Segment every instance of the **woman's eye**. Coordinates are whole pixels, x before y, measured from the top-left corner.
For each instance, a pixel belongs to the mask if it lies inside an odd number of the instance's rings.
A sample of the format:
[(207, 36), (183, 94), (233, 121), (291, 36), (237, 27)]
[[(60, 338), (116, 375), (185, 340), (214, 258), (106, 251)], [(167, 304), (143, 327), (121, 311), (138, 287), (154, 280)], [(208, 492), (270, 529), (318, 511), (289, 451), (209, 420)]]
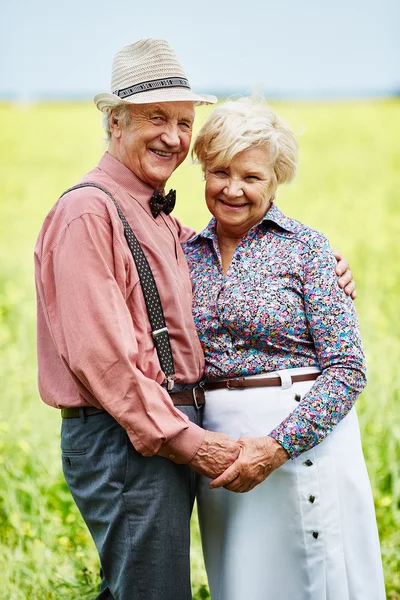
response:
[(225, 171), (221, 170), (218, 170), (214, 172), (215, 175), (220, 176), (227, 176), (227, 173)]
[(259, 178), (257, 176), (253, 175), (250, 175), (246, 177), (247, 180), (252, 181), (259, 181)]

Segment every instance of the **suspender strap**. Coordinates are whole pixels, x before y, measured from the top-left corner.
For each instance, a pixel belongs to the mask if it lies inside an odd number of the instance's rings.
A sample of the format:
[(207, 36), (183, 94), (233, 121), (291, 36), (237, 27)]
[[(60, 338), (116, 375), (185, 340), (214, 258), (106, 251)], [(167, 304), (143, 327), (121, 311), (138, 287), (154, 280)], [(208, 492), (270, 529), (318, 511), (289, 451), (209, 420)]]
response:
[(117, 202), (110, 192), (104, 188), (94, 183), (83, 183), (72, 187), (65, 191), (60, 197), (61, 197), (73, 190), (85, 187), (91, 187), (98, 188), (110, 198), (116, 207), (119, 217), (123, 224), (125, 237), (133, 257), (139, 277), (152, 331), (153, 338), (161, 368), (167, 379), (167, 390), (173, 389), (174, 363), (168, 330), (166, 324), (158, 290), (154, 277), (146, 257), (137, 239)]

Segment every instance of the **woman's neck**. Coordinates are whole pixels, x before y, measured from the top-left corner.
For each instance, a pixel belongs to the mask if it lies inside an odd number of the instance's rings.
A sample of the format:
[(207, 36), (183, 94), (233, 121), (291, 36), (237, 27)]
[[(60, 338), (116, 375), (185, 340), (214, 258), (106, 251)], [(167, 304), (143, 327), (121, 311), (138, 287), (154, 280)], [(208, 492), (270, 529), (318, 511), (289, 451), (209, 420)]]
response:
[(240, 231), (225, 230), (219, 223), (217, 223), (216, 231), (219, 245), (222, 245), (226, 247), (230, 247), (236, 248), (241, 241), (244, 236), (249, 232), (247, 231), (242, 232)]
[(217, 234), (218, 244), (222, 262), (223, 271), (226, 276), (228, 270), (234, 254), (237, 247), (246, 233), (242, 235), (237, 235), (236, 233), (224, 231), (218, 223), (217, 228)]

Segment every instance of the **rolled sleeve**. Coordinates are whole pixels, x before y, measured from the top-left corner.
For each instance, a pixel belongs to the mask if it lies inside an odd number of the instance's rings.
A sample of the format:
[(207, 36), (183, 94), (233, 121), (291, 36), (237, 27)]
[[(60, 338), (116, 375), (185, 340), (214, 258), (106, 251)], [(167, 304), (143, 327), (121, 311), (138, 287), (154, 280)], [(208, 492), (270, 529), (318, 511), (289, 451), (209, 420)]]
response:
[(81, 215), (66, 226), (53, 250), (43, 262), (42, 275), (50, 328), (54, 342), (63, 361), (73, 378), (83, 398), (87, 397), (87, 391), (95, 400), (97, 405), (107, 411), (125, 428), (134, 447), (144, 456), (151, 456), (157, 453), (182, 463), (189, 462), (204, 439), (204, 430), (189, 421), (185, 415), (175, 408), (167, 392), (156, 382), (143, 374), (136, 366), (138, 347), (133, 324), (126, 302), (127, 291), (123, 285), (124, 278), (117, 275), (126, 269), (124, 253), (113, 238), (112, 228), (108, 220), (103, 216), (90, 213)]

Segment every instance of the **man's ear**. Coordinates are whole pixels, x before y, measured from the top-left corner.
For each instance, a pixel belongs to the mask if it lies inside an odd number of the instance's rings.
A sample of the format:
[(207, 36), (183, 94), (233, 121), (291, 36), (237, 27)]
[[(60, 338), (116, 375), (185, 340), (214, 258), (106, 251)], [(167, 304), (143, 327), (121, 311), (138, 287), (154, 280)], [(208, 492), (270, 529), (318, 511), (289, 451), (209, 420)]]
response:
[(119, 138), (121, 134), (121, 128), (120, 121), (116, 118), (113, 110), (111, 110), (109, 116), (109, 128), (112, 136), (116, 137), (114, 138)]

